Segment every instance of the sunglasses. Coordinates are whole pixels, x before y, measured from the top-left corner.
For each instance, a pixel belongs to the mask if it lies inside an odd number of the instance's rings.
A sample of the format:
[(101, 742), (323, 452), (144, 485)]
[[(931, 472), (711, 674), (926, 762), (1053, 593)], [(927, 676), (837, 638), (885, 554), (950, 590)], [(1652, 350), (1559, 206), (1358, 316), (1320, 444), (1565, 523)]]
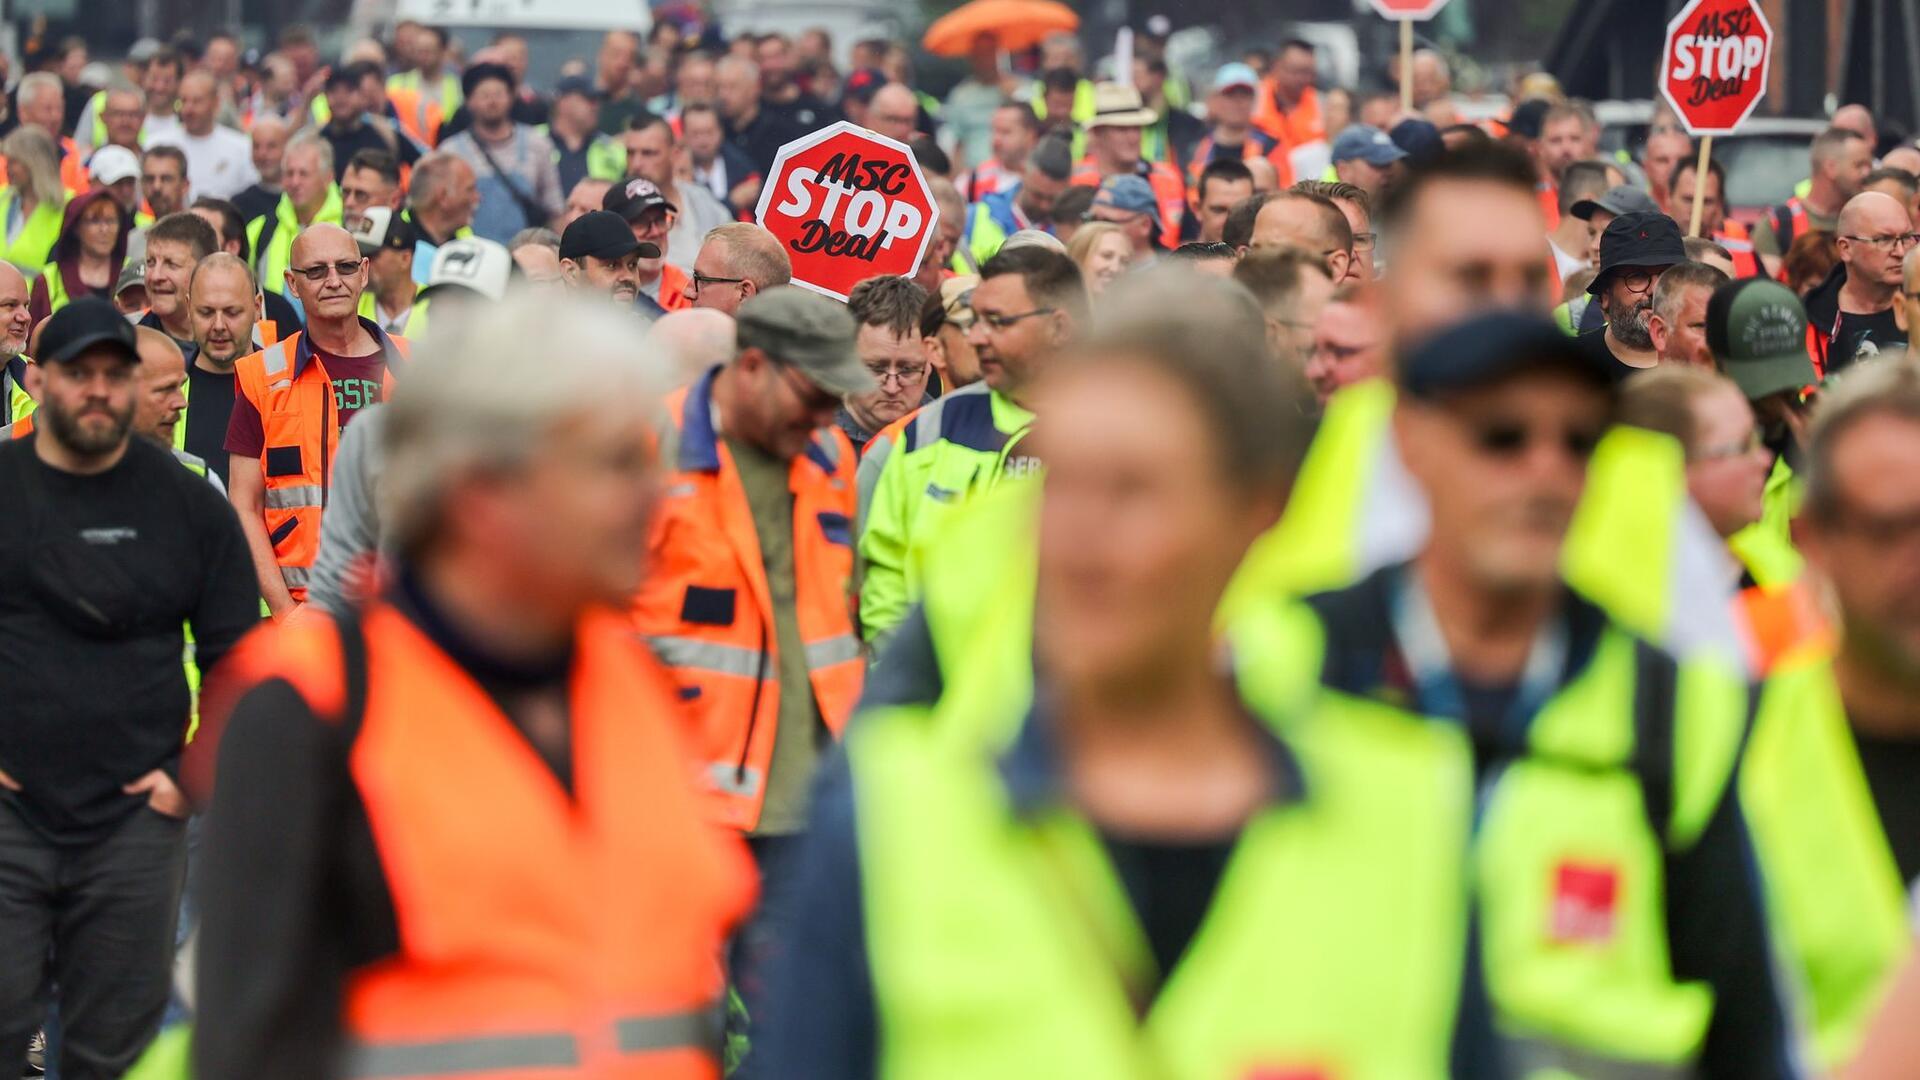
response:
[(1582, 462), (1589, 460), (1604, 432), (1604, 428), (1563, 428), (1553, 431), (1522, 422), (1491, 421), (1471, 425), (1470, 437), (1476, 449), (1486, 457), (1512, 460), (1522, 457), (1539, 441), (1554, 443), (1572, 460)]
[(292, 269), (292, 273), (299, 275), (308, 281), (316, 283), (326, 281), (330, 273), (337, 273), (343, 280), (357, 273), (362, 267), (364, 259), (319, 264), (312, 266)]

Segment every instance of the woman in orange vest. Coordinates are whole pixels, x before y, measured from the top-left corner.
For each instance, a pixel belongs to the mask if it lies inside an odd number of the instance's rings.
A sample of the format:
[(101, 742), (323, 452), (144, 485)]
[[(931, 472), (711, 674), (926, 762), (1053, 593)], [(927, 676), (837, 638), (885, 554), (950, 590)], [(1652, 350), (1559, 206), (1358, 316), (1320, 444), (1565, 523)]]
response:
[[(316, 614), (269, 625), (243, 645), (210, 702), (184, 781), (203, 800), (210, 789), (197, 1005), (208, 1021), (194, 1033), (194, 1075), (202, 1080), (249, 1077), (487, 1077), (491, 1080), (718, 1080), (722, 944), (753, 901), (752, 869), (740, 842), (708, 825), (694, 789), (671, 679), (637, 644), (621, 607), (635, 588), (658, 478), (644, 365), (635, 365), (619, 313), (549, 296), (516, 298), (449, 324), (390, 405), (384, 538), (397, 554), (384, 593), (342, 619)], [(545, 357), (537, 386), (497, 378), (498, 372), (534, 352)]]

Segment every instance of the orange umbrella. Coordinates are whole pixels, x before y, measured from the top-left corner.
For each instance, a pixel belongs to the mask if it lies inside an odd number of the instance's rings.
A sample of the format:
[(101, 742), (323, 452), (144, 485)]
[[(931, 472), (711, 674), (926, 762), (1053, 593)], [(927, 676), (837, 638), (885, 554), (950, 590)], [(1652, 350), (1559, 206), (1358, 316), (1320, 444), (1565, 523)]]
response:
[(975, 40), (981, 34), (992, 36), (1001, 50), (1017, 51), (1033, 47), (1050, 34), (1077, 30), (1080, 20), (1074, 11), (1055, 0), (972, 0), (932, 23), (923, 39), (923, 46), (929, 53), (945, 56), (965, 56)]

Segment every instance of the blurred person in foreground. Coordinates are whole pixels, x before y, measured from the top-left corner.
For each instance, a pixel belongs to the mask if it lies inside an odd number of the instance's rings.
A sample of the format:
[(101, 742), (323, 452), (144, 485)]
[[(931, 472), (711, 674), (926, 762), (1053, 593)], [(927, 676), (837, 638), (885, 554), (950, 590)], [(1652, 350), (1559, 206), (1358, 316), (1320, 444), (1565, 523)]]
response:
[(1167, 1062), (1191, 1078), (1306, 1075), (1331, 1058), (1352, 1075), (1422, 1079), (1488, 1075), (1492, 1036), (1465, 958), (1464, 851), (1467, 806), (1441, 781), (1444, 744), (1418, 733), (1404, 743), (1375, 732), (1325, 741), (1334, 723), (1307, 726), (1267, 656), (1284, 629), (1276, 616), (1221, 644), (1212, 625), (1220, 593), (1249, 543), (1277, 514), (1310, 435), (1299, 378), (1268, 361), (1261, 315), (1242, 290), (1218, 280), (1155, 271), (1119, 286), (1090, 339), (1065, 349), (1033, 386), (1048, 469), (1034, 522), (1002, 511), (1013, 488), (974, 505), (942, 542), (957, 577), (997, 598), (1034, 588), (1003, 569), (1007, 549), (1037, 551), (1037, 600), (994, 606), (964, 647), (970, 675), (934, 708), (881, 711), (862, 719), (821, 786), (806, 849), (810, 871), (787, 926), (790, 948), (776, 975), (769, 1051), (796, 1080), (918, 1076), (943, 1069), (979, 1076), (1144, 1075)]
[[(478, 1067), (579, 1070), (578, 1075), (720, 1076), (713, 1017), (721, 994), (720, 946), (752, 901), (750, 869), (738, 843), (707, 826), (688, 779), (674, 690), (664, 671), (634, 647), (622, 606), (641, 579), (639, 560), (659, 488), (649, 380), (623, 318), (598, 305), (544, 294), (511, 299), (450, 325), (421, 355), (420, 378), (392, 401), (381, 496), (398, 565), (387, 589), (347, 614), (289, 622), (251, 641), (219, 695), (194, 778), (207, 785), (217, 739), (219, 765), (207, 835), (199, 965), (201, 1024), (193, 1050), (198, 1078), (436, 1075)], [(533, 349), (548, 356), (536, 386), (501, 381), (496, 372)]]
[(1561, 557), (1589, 478), (1588, 461), (1613, 418), (1617, 383), (1543, 316), (1493, 312), (1461, 322), (1401, 356), (1391, 423), (1407, 469), (1425, 494), (1432, 524), (1411, 560), (1391, 562), (1353, 585), (1309, 598), (1321, 635), (1297, 640), (1297, 662), (1336, 657), (1320, 671), (1323, 692), (1366, 705), (1374, 719), (1438, 724), (1456, 742), (1463, 801), (1480, 807), (1474, 837), (1479, 949), (1507, 1059), (1524, 1074), (1637, 1075), (1654, 1071), (1742, 1077), (1801, 1077), (1794, 1027), (1735, 777), (1748, 699), (1741, 671), (1710, 652), (1679, 660), (1643, 640), (1562, 581)]
[[(1811, 708), (1822, 720), (1842, 712), (1865, 769), (1873, 807), (1898, 866), (1892, 929), (1894, 941), (1910, 951), (1912, 935), (1903, 924), (1904, 889), (1920, 875), (1920, 847), (1915, 844), (1914, 763), (1920, 756), (1920, 570), (1920, 370), (1910, 358), (1866, 366), (1841, 378), (1821, 404), (1812, 431), (1807, 508), (1796, 532), (1810, 561), (1831, 584), (1841, 621), (1840, 647), (1809, 698), (1780, 701), (1782, 720), (1791, 721)], [(1920, 1060), (1920, 960), (1910, 960), (1869, 1030), (1848, 1080), (1888, 1080), (1911, 1076)], [(1888, 928), (1860, 926), (1860, 934)]]

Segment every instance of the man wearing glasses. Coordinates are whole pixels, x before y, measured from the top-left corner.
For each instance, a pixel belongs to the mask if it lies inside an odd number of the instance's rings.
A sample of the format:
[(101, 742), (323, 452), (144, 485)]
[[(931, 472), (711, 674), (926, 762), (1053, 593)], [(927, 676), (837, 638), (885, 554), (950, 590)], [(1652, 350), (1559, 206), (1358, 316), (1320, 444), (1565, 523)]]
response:
[(1860, 359), (1873, 357), (1891, 346), (1905, 347), (1908, 335), (1894, 310), (1903, 285), (1903, 260), (1917, 241), (1909, 212), (1903, 202), (1881, 192), (1863, 192), (1847, 202), (1841, 211), (1836, 241), (1841, 265), (1806, 297), (1814, 362), (1823, 376), (1832, 375)]
[(851, 529), (855, 506), (855, 455), (833, 420), (844, 399), (871, 391), (874, 380), (855, 352), (855, 322), (837, 302), (788, 285), (758, 295), (738, 310), (736, 350), (730, 361), (665, 398), (659, 453), (666, 474), (645, 555), (651, 570), (633, 602), (633, 622), (677, 682), (713, 821), (744, 833), (762, 876), (761, 907), (733, 943), (730, 972), (752, 1018), (759, 1020), (763, 965), (794, 885), (809, 790), (817, 764), (852, 713), (864, 683), (864, 663), (847, 601), (853, 559)]
[(1679, 226), (1663, 214), (1634, 212), (1618, 215), (1607, 226), (1601, 238), (1599, 270), (1587, 290), (1605, 317), (1604, 327), (1579, 334), (1579, 340), (1593, 361), (1618, 381), (1639, 370), (1652, 368), (1659, 362), (1649, 328), (1655, 283), (1669, 267), (1687, 261)]
[(859, 593), (863, 633), (875, 646), (899, 624), (919, 594), (918, 554), (960, 505), (994, 487), (1002, 478), (1038, 471), (1040, 462), (1021, 448), (1034, 420), (1024, 401), (1034, 380), (1086, 322), (1089, 299), (1078, 267), (1066, 255), (1035, 245), (1002, 251), (986, 263), (970, 300), (975, 322), (967, 334), (980, 363), (982, 380), (941, 397), (909, 419), (890, 455), (869, 454), (861, 469), (861, 488), (872, 492), (858, 541), (864, 576)]
[(316, 223), (300, 234), (291, 247), (284, 281), (306, 311), (306, 328), (236, 363), (236, 395), (226, 438), (230, 494), (251, 551), (261, 593), (275, 617), (285, 616), (305, 600), (310, 571), (319, 546), (321, 519), (341, 429), (361, 411), (383, 400), (395, 369), (404, 363), (406, 340), (389, 336), (373, 321), (358, 315), (361, 296), (367, 286), (368, 265), (351, 234), (336, 225)]
[(926, 291), (908, 278), (884, 275), (861, 282), (850, 293), (847, 307), (859, 327), (856, 342), (858, 357), (876, 381), (874, 389), (848, 396), (835, 422), (859, 451), (863, 451), (873, 435), (926, 403), (930, 364), (919, 333), (920, 314), (926, 300)]
[(708, 233), (696, 259), (686, 295), (694, 307), (713, 309), (733, 317), (748, 298), (791, 281), (791, 262), (782, 245), (769, 231), (754, 223), (735, 222), (720, 226)]

